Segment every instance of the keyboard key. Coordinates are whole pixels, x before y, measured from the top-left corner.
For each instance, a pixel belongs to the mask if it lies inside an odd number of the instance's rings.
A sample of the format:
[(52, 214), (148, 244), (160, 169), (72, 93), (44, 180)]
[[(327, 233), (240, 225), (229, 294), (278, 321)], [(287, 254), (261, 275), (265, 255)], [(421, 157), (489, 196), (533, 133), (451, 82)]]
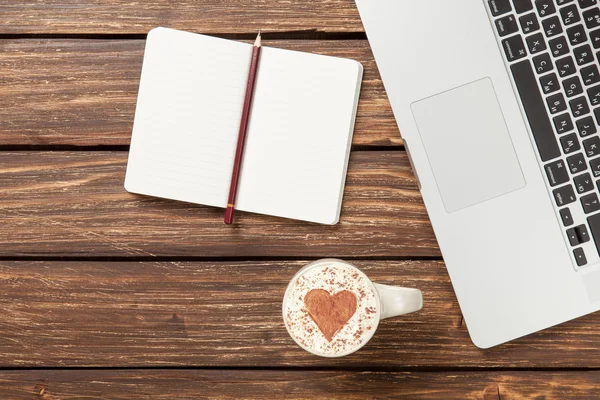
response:
[(573, 224), (573, 220), (572, 215), (568, 207), (560, 210), (560, 214), (563, 225), (563, 226), (567, 227), (572, 225)]
[(582, 9), (589, 7), (590, 7), (597, 4), (597, 0), (578, 0), (579, 6)]
[(554, 114), (559, 113), (557, 112), (565, 111), (567, 108), (564, 97), (561, 92), (548, 97), (546, 100), (551, 113)]
[(560, 14), (565, 26), (571, 25), (580, 21), (581, 21), (581, 18), (578, 10), (576, 5), (573, 4), (560, 9)]
[(579, 94), (583, 93), (583, 87), (580, 80), (578, 76), (574, 76), (574, 77), (567, 79), (563, 81), (563, 87), (567, 96), (569, 98)]
[(560, 138), (561, 145), (565, 154), (570, 154), (581, 149), (580, 143), (579, 142), (575, 133), (574, 133), (567, 135)]
[(584, 83), (587, 87), (588, 86), (595, 83), (600, 82), (600, 74), (596, 65), (589, 65), (589, 66), (582, 68), (580, 72)]
[(576, 246), (583, 243), (587, 242), (590, 240), (586, 225), (581, 225), (576, 227), (568, 229), (567, 232), (568, 239), (571, 245), (572, 246)]
[(555, 36), (563, 32), (562, 26), (560, 20), (557, 15), (549, 18), (542, 21), (543, 28), (545, 33), (548, 38)]
[(561, 207), (576, 201), (576, 196), (572, 186), (571, 185), (567, 185), (560, 188), (554, 190), (553, 193), (557, 206)]
[(488, 2), (491, 12), (493, 16), (497, 16), (510, 12), (512, 9), (509, 0), (489, 0)]
[(523, 33), (528, 34), (536, 31), (539, 30), (540, 26), (538, 22), (537, 17), (534, 12), (526, 15), (519, 17), (519, 22), (521, 26)]
[(597, 158), (590, 161), (590, 168), (595, 178), (600, 177), (600, 158)]
[(566, 166), (562, 160), (560, 160), (547, 164), (544, 168), (549, 182), (552, 187), (565, 183), (569, 181), (569, 175)]
[(557, 5), (561, 6), (573, 1), (574, 0), (556, 0), (557, 4)]
[(513, 15), (507, 15), (507, 16), (497, 19), (495, 23), (499, 36), (503, 37), (513, 33), (517, 32), (519, 28), (516, 20)]
[[(537, 33), (526, 38), (527, 45), (529, 50), (532, 55), (538, 53), (547, 49), (546, 42), (541, 33)], [(550, 60), (549, 55), (547, 60)], [(550, 68), (551, 70), (551, 65)]]
[(600, 108), (596, 108), (595, 110), (594, 108), (594, 113), (596, 121), (597, 124), (600, 125)]
[(540, 78), (540, 83), (542, 87), (542, 90), (544, 94), (548, 94), (556, 91), (559, 90), (559, 81), (555, 73), (551, 73)]
[(594, 58), (592, 50), (588, 44), (581, 46), (573, 49), (573, 55), (574, 55), (577, 62), (577, 64), (581, 66), (589, 63), (594, 61)]
[(600, 47), (600, 29), (596, 29), (598, 30), (591, 31), (589, 37), (590, 35), (590, 41), (591, 41), (594, 48), (595, 49), (599, 49)]
[(505, 52), (508, 61), (514, 61), (524, 57), (527, 55), (527, 50), (526, 52), (525, 46), (521, 37), (517, 35), (504, 40), (502, 42)]
[(536, 70), (538, 74), (542, 74), (549, 71), (553, 68), (551, 59), (548, 53), (544, 53), (533, 58), (533, 62)]
[(583, 154), (579, 153), (574, 155), (567, 158), (567, 162), (569, 169), (573, 175), (584, 171), (587, 169), (587, 165), (584, 157)]
[(585, 243), (589, 241), (590, 241), (590, 239), (587, 227), (585, 225), (581, 225), (574, 228), (578, 238), (580, 244), (581, 243)]
[(592, 106), (595, 106), (600, 104), (600, 85), (599, 85), (592, 87), (587, 90), (588, 97)]
[(585, 150), (585, 152), (588, 158), (592, 158), (600, 154), (600, 137), (596, 136), (589, 139), (583, 141), (583, 145)]
[(590, 113), (590, 109), (587, 103), (587, 102), (586, 98), (582, 96), (582, 97), (577, 98), (570, 101), (569, 103), (572, 113), (575, 118), (578, 118), (589, 113)]
[(595, 243), (597, 249), (599, 249), (599, 255), (600, 253), (600, 213), (591, 216), (587, 218), (588, 224)]
[(572, 57), (571, 56), (567, 56), (556, 61), (556, 66), (560, 77), (563, 78), (573, 74), (576, 73), (576, 68)]
[(580, 137), (586, 137), (594, 134), (597, 133), (597, 129), (593, 119), (590, 115), (586, 117), (578, 120), (576, 122), (577, 127)]
[(567, 31), (567, 35), (572, 46), (573, 45), (574, 46), (583, 43), (587, 40), (587, 37), (586, 32), (584, 26), (580, 24), (576, 26), (568, 28)]
[(549, 45), (552, 55), (556, 58), (560, 57), (569, 53), (569, 48), (567, 42), (567, 41), (564, 36), (561, 36), (556, 38), (549, 41)]
[(565, 113), (560, 115), (553, 118), (553, 122), (555, 127), (558, 134), (562, 134), (570, 131), (574, 128), (572, 120), (569, 114)]
[(571, 246), (576, 246), (580, 244), (578, 236), (576, 231), (575, 228), (571, 228), (566, 231), (566, 232), (569, 242)]
[(600, 26), (600, 9), (597, 7), (584, 11), (583, 14), (583, 18), (588, 29), (592, 29), (597, 27)]
[(511, 70), (521, 99), (542, 161), (546, 162), (561, 155), (561, 153), (549, 118), (531, 65), (529, 60), (525, 60), (511, 66)]
[(555, 13), (556, 11), (555, 5), (553, 4), (553, 0), (535, 0), (536, 7), (538, 11), (539, 16), (541, 17), (545, 17)]
[(589, 173), (588, 173), (581, 175), (574, 178), (575, 187), (577, 192), (577, 193), (581, 194), (594, 190), (594, 183)]
[(587, 260), (583, 249), (581, 248), (577, 248), (572, 251), (576, 260), (577, 266), (581, 267), (586, 265), (587, 264)]
[(591, 32), (590, 33), (590, 41), (591, 41), (594, 48), (595, 49), (599, 49), (600, 47), (600, 29), (598, 29)]
[(532, 0), (513, 0), (515, 11), (519, 14), (532, 10), (533, 8)]
[(599, 210), (600, 210), (600, 202), (596, 193), (592, 193), (587, 195), (586, 195), (581, 198), (581, 203), (585, 213), (588, 214), (595, 212)]

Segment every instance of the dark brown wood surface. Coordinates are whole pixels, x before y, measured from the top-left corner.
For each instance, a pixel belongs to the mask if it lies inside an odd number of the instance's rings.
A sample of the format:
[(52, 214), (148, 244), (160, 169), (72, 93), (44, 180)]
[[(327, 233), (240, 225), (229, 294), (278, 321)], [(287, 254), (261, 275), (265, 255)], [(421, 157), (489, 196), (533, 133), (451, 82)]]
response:
[[(600, 399), (600, 343), (596, 327), (600, 324), (600, 315), (590, 315), (489, 350), (477, 349), (470, 341), (382, 83), (353, 0), (231, 0), (144, 0), (0, 0), (0, 399), (276, 398), (405, 399)], [(130, 194), (122, 187), (147, 31), (159, 25), (251, 42), (260, 28), (268, 46), (357, 59), (365, 69), (341, 222), (336, 226), (324, 226), (239, 212), (234, 228), (222, 225), (223, 210)], [(372, 342), (355, 354), (341, 359), (322, 359), (301, 351), (287, 335), (281, 317), (281, 299), (288, 281), (304, 263), (321, 257), (345, 257), (366, 271), (377, 282), (422, 288), (425, 307), (418, 313), (383, 321)]]
[(99, 399), (195, 399), (206, 397), (217, 399), (288, 399), (292, 400), (321, 398), (351, 400), (377, 399), (430, 400), (520, 400), (524, 399), (551, 400), (578, 400), (597, 399), (600, 388), (600, 375), (597, 371), (565, 372), (450, 372), (443, 373), (411, 372), (308, 371), (159, 370), (143, 370), (134, 369), (119, 372), (103, 370), (73, 371), (56, 370), (52, 371), (0, 371), (0, 396), (12, 399), (44, 399), (48, 400)]
[(363, 28), (353, 0), (272, 0), (268, 1), (240, 0), (146, 0), (142, 2), (126, 0), (1, 0), (0, 5), (0, 25), (3, 32), (15, 34), (49, 33), (56, 34), (144, 34), (154, 26), (167, 26), (202, 33), (244, 33), (261, 31), (266, 32), (360, 32)]

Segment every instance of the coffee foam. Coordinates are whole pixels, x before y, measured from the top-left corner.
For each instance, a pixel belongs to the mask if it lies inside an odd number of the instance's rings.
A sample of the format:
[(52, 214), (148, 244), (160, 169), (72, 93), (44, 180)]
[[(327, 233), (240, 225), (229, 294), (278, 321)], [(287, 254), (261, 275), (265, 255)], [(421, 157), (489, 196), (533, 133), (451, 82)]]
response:
[[(369, 280), (362, 272), (350, 266), (332, 261), (309, 268), (291, 282), (288, 288), (284, 302), (284, 315), (290, 335), (302, 346), (322, 355), (329, 356), (336, 356), (349, 353), (363, 346), (372, 336), (379, 323), (379, 317), (377, 297)], [(348, 321), (333, 337), (331, 341), (328, 340), (309, 314), (304, 301), (307, 293), (315, 289), (322, 289), (333, 295), (346, 290), (356, 295), (356, 310)]]

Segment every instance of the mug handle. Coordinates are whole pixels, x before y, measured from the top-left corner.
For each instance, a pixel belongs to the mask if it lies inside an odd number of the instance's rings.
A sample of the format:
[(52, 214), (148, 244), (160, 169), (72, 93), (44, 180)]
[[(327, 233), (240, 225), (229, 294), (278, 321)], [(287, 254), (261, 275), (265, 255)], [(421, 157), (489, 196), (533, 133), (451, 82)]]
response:
[(381, 311), (380, 318), (383, 319), (402, 315), (414, 312), (420, 310), (423, 305), (422, 292), (417, 289), (399, 287), (374, 283), (374, 285), (379, 295), (381, 303)]

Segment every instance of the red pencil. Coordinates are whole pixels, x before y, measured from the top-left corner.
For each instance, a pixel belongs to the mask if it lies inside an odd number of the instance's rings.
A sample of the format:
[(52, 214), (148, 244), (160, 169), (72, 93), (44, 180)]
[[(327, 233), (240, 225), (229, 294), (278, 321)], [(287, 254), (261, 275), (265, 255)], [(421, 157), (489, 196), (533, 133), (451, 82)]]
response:
[(239, 132), (230, 187), (229, 197), (224, 220), (225, 224), (231, 224), (233, 220), (234, 211), (241, 165), (244, 151), (245, 140), (253, 96), (254, 88), (260, 55), (261, 49), (261, 36), (259, 32), (256, 40), (253, 49), (247, 84), (245, 98)]

